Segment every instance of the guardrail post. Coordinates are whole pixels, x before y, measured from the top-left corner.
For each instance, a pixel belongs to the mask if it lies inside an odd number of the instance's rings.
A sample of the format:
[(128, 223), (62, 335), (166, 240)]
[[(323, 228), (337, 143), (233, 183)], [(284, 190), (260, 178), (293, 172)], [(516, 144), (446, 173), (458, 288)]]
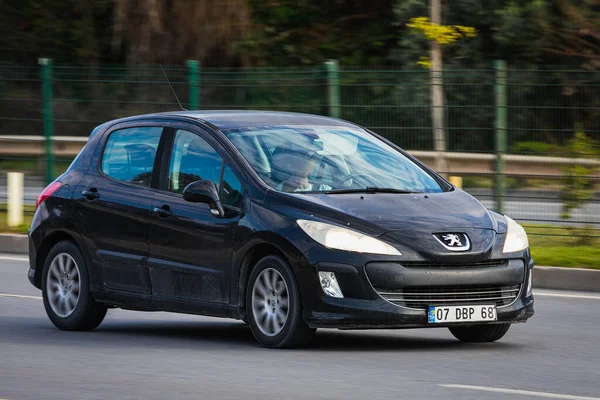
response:
[(503, 213), (504, 205), (505, 187), (504, 164), (503, 158), (507, 150), (507, 73), (506, 62), (502, 60), (496, 60), (494, 63), (494, 68), (496, 72), (496, 76), (494, 89), (495, 93), (495, 107), (496, 111), (495, 126), (495, 145), (496, 149), (495, 176), (495, 195), (496, 209), (499, 213)]
[(328, 96), (328, 103), (329, 117), (340, 118), (341, 113), (341, 109), (340, 98), (341, 100), (340, 89), (339, 65), (337, 60), (329, 60), (325, 62), (327, 74)]
[(46, 183), (50, 183), (54, 178), (54, 168), (53, 137), (53, 124), (52, 101), (52, 87), (53, 83), (52, 72), (52, 59), (46, 58), (40, 58), (38, 61), (41, 66), (42, 96), (42, 105), (43, 127), (45, 139), (45, 154), (46, 162), (45, 175)]
[(18, 226), (23, 224), (23, 197), (24, 174), (20, 172), (9, 172), (7, 175), (7, 222), (8, 226), (13, 227)]
[(200, 79), (200, 69), (199, 62), (194, 60), (188, 60), (186, 64), (188, 68), (188, 107), (190, 110), (199, 109), (200, 103), (200, 95), (199, 91)]

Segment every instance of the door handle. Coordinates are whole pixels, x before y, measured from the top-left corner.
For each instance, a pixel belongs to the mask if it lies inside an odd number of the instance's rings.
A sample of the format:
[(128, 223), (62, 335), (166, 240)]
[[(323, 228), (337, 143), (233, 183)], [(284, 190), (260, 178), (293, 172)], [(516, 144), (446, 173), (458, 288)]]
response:
[(100, 195), (97, 190), (98, 189), (92, 188), (91, 189), (85, 190), (84, 190), (80, 193), (89, 200), (92, 200), (100, 197)]
[(165, 218), (173, 215), (173, 213), (168, 205), (164, 205), (161, 207), (155, 207), (152, 211), (160, 217), (163, 218)]

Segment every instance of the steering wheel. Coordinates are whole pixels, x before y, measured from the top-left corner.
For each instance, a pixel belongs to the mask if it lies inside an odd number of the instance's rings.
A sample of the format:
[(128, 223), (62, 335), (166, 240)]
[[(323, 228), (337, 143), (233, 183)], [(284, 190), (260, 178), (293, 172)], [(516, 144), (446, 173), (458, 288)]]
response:
[[(358, 173), (359, 174), (352, 173), (341, 176), (340, 178), (335, 178), (335, 181), (336, 185), (341, 185), (346, 187), (350, 187), (354, 185), (356, 179), (359, 178), (365, 178), (368, 180), (372, 180), (372, 176), (371, 175)], [(352, 182), (349, 184), (345, 184), (352, 179)]]
[[(299, 190), (299, 184), (296, 180), (292, 179), (288, 179), (288, 180), (283, 181), (281, 185), (282, 191), (287, 192), (292, 192), (301, 191), (303, 190)], [(289, 188), (287, 187), (295, 188), (292, 190), (285, 190)]]

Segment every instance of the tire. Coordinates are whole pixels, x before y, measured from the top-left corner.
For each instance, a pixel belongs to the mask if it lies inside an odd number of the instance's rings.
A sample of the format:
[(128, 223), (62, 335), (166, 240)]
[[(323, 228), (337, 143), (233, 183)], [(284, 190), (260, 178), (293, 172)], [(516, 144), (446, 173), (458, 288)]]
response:
[(70, 241), (63, 241), (56, 244), (50, 251), (45, 259), (42, 278), (42, 285), (43, 301), (46, 312), (52, 323), (59, 329), (69, 331), (85, 331), (95, 329), (103, 320), (107, 311), (107, 307), (101, 303), (97, 303), (92, 297), (89, 290), (89, 275), (86, 263), (78, 247)]
[(292, 269), (281, 257), (272, 255), (262, 259), (256, 264), (249, 277), (246, 293), (246, 305), (249, 325), (254, 336), (261, 345), (271, 348), (289, 348), (307, 345), (313, 338), (316, 330), (309, 327), (304, 321), (302, 315), (302, 305), (300, 296)]
[(450, 332), (459, 340), (465, 342), (479, 343), (496, 341), (502, 338), (508, 331), (511, 325), (512, 324), (496, 324), (492, 325), (483, 325), (464, 327), (453, 327), (449, 328)]

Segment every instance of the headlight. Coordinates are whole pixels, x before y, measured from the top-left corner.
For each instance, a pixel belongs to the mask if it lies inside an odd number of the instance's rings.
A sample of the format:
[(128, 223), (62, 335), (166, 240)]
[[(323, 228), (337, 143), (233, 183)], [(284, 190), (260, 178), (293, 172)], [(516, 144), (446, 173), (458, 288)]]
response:
[(314, 240), (324, 246), (329, 248), (362, 253), (366, 253), (390, 255), (402, 255), (396, 248), (382, 241), (355, 231), (337, 226), (324, 223), (306, 220), (297, 220), (298, 224), (304, 232)]
[(527, 235), (523, 227), (510, 218), (506, 216), (507, 226), (507, 230), (506, 237), (503, 250), (504, 253), (508, 253), (512, 252), (521, 251), (525, 249), (529, 246)]

